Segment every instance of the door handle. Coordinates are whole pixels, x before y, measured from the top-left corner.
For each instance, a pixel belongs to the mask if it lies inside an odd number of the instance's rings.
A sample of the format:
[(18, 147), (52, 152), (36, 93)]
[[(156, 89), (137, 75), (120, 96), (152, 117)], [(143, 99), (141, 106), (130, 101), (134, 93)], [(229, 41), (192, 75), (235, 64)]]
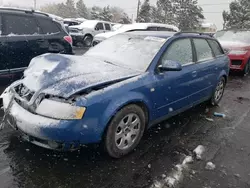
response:
[(37, 41), (38, 43), (42, 43), (46, 41), (43, 39), (38, 39)]
[(193, 77), (196, 77), (197, 75), (197, 71), (193, 71), (192, 74)]

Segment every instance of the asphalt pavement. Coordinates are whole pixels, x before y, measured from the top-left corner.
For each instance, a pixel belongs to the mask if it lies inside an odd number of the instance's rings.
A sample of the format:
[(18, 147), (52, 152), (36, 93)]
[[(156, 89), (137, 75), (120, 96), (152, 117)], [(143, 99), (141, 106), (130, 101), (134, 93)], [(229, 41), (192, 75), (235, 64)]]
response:
[[(250, 76), (243, 77), (235, 74), (230, 76), (223, 99), (218, 107), (212, 107), (205, 103), (200, 105), (164, 122), (149, 130), (144, 136), (138, 148), (130, 155), (118, 160), (109, 158), (103, 151), (101, 145), (93, 145), (87, 146), (78, 151), (67, 153), (55, 152), (38, 147), (23, 141), (19, 139), (18, 134), (9, 127), (0, 132), (0, 188), (15, 188), (19, 187), (30, 188), (120, 188), (160, 188), (173, 186), (183, 188), (213, 188), (220, 187), (224, 188), (233, 187), (241, 188), (250, 187), (250, 165), (249, 161), (250, 151)], [(198, 160), (193, 151), (200, 144), (204, 149), (200, 159)], [(187, 165), (180, 165), (188, 155), (192, 158)], [(223, 118), (213, 116), (214, 112), (224, 113), (227, 117)], [(208, 162), (214, 164), (213, 168), (205, 168)], [(84, 53), (79, 48), (79, 54)], [(4, 115), (1, 111), (0, 116)]]

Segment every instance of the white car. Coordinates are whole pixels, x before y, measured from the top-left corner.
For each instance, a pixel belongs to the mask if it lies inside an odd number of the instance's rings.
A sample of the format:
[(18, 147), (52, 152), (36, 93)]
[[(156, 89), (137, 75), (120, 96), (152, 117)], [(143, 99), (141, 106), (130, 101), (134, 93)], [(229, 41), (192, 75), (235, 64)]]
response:
[(103, 21), (93, 20), (87, 20), (82, 23), (82, 24), (74, 26), (70, 26), (69, 29), (69, 33), (71, 36), (73, 40), (73, 45), (77, 45), (79, 43), (83, 44), (87, 46), (91, 46), (94, 36), (98, 34), (112, 31), (112, 28), (111, 23)]
[(156, 23), (135, 23), (133, 24), (129, 24), (121, 26), (120, 28), (112, 32), (102, 33), (99, 34), (95, 36), (92, 45), (94, 46), (106, 39), (118, 34), (127, 32), (139, 30), (156, 31), (166, 31), (177, 32), (179, 31), (178, 27), (172, 25)]

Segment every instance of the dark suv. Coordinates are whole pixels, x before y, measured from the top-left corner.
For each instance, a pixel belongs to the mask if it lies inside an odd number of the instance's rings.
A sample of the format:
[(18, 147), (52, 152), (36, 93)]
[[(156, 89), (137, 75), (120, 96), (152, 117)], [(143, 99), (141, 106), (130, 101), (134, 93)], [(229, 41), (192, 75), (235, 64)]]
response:
[(54, 20), (48, 15), (44, 13), (27, 10), (15, 9), (4, 8), (0, 8), (0, 85), (3, 86), (7, 85), (16, 80), (22, 77), (23, 72), (28, 65), (31, 59), (39, 55), (46, 53), (55, 53), (72, 54), (72, 40), (61, 23)]

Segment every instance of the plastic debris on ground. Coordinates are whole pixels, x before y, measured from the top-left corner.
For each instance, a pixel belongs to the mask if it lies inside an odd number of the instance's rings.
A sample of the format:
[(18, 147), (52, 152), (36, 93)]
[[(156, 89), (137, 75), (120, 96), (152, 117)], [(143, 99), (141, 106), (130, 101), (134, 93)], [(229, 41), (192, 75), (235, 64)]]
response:
[(205, 151), (205, 147), (201, 145), (197, 146), (197, 148), (193, 151), (195, 154), (197, 159), (200, 160), (202, 159), (202, 156)]
[(208, 162), (206, 165), (205, 169), (210, 170), (214, 170), (216, 167), (212, 162)]
[(210, 122), (214, 122), (214, 119), (210, 118), (205, 118), (206, 120)]
[(214, 116), (219, 117), (225, 118), (226, 116), (226, 115), (222, 113), (218, 113), (216, 112), (215, 111)]

